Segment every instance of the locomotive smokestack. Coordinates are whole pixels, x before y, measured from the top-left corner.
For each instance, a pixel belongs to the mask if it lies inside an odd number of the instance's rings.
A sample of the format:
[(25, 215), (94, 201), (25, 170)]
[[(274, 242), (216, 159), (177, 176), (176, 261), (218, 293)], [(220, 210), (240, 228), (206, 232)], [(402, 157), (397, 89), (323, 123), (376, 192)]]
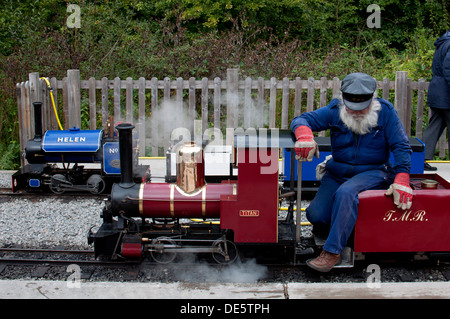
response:
[(133, 163), (132, 154), (133, 156), (132, 147), (132, 131), (134, 127), (132, 124), (127, 123), (123, 123), (115, 126), (119, 133), (119, 148), (120, 160), (121, 176), (121, 180), (120, 185), (123, 187), (130, 187), (134, 185), (133, 178)]
[(34, 102), (33, 104), (34, 108), (35, 128), (35, 134), (34, 139), (41, 139), (42, 137), (42, 102)]

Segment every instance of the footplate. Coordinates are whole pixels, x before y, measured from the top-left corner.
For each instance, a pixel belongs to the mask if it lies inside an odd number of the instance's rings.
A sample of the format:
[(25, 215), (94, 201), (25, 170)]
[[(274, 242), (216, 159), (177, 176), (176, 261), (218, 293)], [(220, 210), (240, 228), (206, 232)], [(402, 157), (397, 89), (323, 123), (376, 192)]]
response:
[(353, 268), (354, 266), (354, 250), (350, 247), (344, 247), (344, 248), (341, 253), (341, 261), (332, 268)]

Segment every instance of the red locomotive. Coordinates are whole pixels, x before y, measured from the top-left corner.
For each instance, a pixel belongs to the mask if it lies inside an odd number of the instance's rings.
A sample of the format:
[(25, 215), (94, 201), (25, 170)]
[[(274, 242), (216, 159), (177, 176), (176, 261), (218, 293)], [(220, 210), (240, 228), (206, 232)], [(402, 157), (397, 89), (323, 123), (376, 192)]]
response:
[[(102, 214), (103, 224), (96, 233), (90, 233), (87, 240), (94, 245), (96, 257), (102, 255), (114, 259), (125, 259), (142, 258), (150, 254), (156, 262), (166, 263), (173, 261), (178, 254), (187, 253), (210, 254), (218, 262), (233, 262), (239, 254), (255, 257), (262, 256), (280, 262), (299, 264), (320, 251), (320, 244), (312, 238), (300, 236), (300, 214), (293, 213), (293, 204), (301, 198), (300, 185), (295, 185), (292, 177), (288, 188), (279, 180), (279, 161), (281, 150), (294, 148), (294, 140), (290, 130), (249, 130), (245, 132), (235, 132), (233, 150), (233, 166), (238, 169), (237, 179), (233, 176), (205, 183), (203, 149), (192, 143), (187, 143), (177, 150), (177, 180), (173, 183), (137, 183), (133, 181), (131, 145), (132, 124), (120, 124), (117, 128), (119, 132), (119, 146), (121, 165), (121, 182), (114, 185)], [(343, 255), (342, 267), (352, 267), (355, 254), (360, 257), (370, 253), (405, 253), (431, 257), (450, 253), (450, 210), (446, 204), (450, 194), (450, 184), (438, 175), (410, 174), (415, 197), (410, 211), (401, 211), (395, 207), (391, 198), (386, 198), (384, 190), (366, 191), (360, 194), (358, 219), (355, 227), (352, 246)], [(287, 218), (280, 219), (279, 214), (281, 203), (289, 203)], [(201, 222), (191, 222), (193, 218), (201, 219)], [(294, 167), (294, 159), (291, 155), (291, 167)]]

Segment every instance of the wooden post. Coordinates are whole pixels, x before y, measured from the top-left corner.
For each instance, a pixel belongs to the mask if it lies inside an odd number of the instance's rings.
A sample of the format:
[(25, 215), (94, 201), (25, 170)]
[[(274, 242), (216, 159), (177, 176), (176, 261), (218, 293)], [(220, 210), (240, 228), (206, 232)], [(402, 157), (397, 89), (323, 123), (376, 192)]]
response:
[(96, 91), (95, 86), (96, 82), (95, 78), (91, 77), (88, 82), (89, 88), (89, 108), (90, 124), (89, 128), (94, 131), (96, 128)]
[(234, 68), (232, 69), (227, 69), (227, 123), (227, 127), (234, 128), (237, 126), (238, 115), (237, 112), (239, 102), (238, 91), (238, 69)]
[(138, 125), (139, 147), (139, 152), (140, 156), (145, 156), (146, 139), (146, 135), (145, 102), (145, 85), (146, 81), (144, 77), (140, 77), (139, 80), (138, 85), (139, 89), (138, 94), (139, 116), (138, 121)]
[(396, 71), (395, 88), (395, 97), (394, 106), (398, 113), (400, 119), (402, 123), (405, 128), (407, 127), (406, 122), (407, 99), (407, 83), (408, 73), (405, 71)]
[(134, 119), (133, 108), (133, 79), (129, 76), (126, 80), (126, 122), (133, 124)]
[(339, 98), (340, 95), (341, 83), (340, 79), (338, 77), (334, 77), (333, 80), (332, 97), (333, 99), (338, 98)]
[(115, 77), (114, 80), (114, 87), (113, 91), (114, 101), (114, 126), (116, 126), (121, 119), (121, 113), (120, 115), (121, 109), (120, 103), (121, 95), (121, 81), (119, 77)]
[[(328, 81), (326, 77), (321, 77), (320, 82), (320, 95), (319, 104), (318, 109), (327, 105), (327, 93)], [(325, 136), (325, 131), (322, 131), (317, 135), (322, 137)]]
[(33, 102), (42, 102), (42, 91), (41, 87), (40, 76), (38, 72), (34, 72), (29, 74), (30, 92), (30, 108)]
[(274, 77), (273, 76), (270, 80), (270, 91), (269, 100), (270, 98), (269, 105), (269, 127), (271, 128), (275, 128), (276, 124), (276, 111), (277, 91), (277, 86), (278, 80)]
[(220, 116), (221, 112), (221, 102), (222, 98), (221, 85), (222, 85), (221, 80), (218, 76), (214, 80), (214, 127), (220, 130), (221, 128), (221, 120)]
[(34, 112), (33, 103), (36, 102), (42, 102), (42, 93), (39, 73), (35, 72), (29, 74), (29, 79), (30, 91), (28, 109), (29, 107), (29, 113), (30, 133), (30, 137), (33, 138), (35, 133), (34, 116)]
[(254, 116), (255, 112), (253, 112), (254, 106), (253, 108), (252, 95), (251, 97), (252, 91), (252, 79), (248, 76), (245, 80), (244, 101), (244, 107), (243, 105), (244, 113), (244, 123), (243, 125), (244, 129), (250, 128), (252, 124), (252, 117)]
[(425, 97), (424, 92), (424, 86), (425, 82), (424, 79), (419, 79), (418, 84), (417, 106), (416, 125), (416, 136), (417, 138), (422, 139), (423, 133), (422, 129), (423, 125), (424, 99)]
[(201, 108), (202, 128), (201, 133), (203, 134), (208, 128), (208, 116), (209, 118), (208, 111), (208, 78), (204, 77), (206, 78), (202, 78), (202, 82), (201, 101)]
[(287, 129), (289, 125), (288, 121), (289, 103), (289, 78), (285, 77), (284, 79), (283, 77), (282, 92), (282, 115), (281, 128), (283, 129)]
[(314, 110), (314, 96), (315, 90), (314, 86), (315, 80), (313, 77), (309, 77), (307, 83), (307, 112), (310, 112)]
[(68, 92), (67, 90), (68, 98), (68, 110), (69, 114), (68, 118), (69, 122), (69, 128), (74, 127), (81, 128), (81, 108), (80, 85), (80, 70), (68, 70), (67, 74), (68, 86)]
[(385, 78), (383, 79), (382, 90), (382, 95), (381, 97), (386, 100), (389, 101), (389, 97), (390, 83), (389, 79)]
[(109, 114), (108, 101), (108, 79), (104, 76), (101, 81), (102, 101), (102, 126), (103, 130), (107, 130), (109, 129), (107, 126)]
[(262, 77), (258, 77), (258, 97), (256, 113), (256, 128), (262, 128), (264, 124), (264, 120), (266, 116), (265, 109), (266, 101), (265, 103), (264, 90), (264, 80)]
[[(158, 80), (155, 76), (151, 80), (151, 110), (152, 116), (157, 113), (158, 109)], [(156, 121), (152, 121), (153, 125), (151, 126), (152, 156), (155, 157), (159, 155), (158, 145), (159, 137), (158, 123)]]
[(190, 132), (192, 138), (194, 135), (194, 121), (196, 117), (196, 93), (195, 82), (196, 82), (194, 77), (190, 77), (192, 78), (189, 78), (189, 85), (188, 83), (189, 89), (189, 95), (188, 99), (189, 107), (188, 120), (189, 118), (188, 128)]
[(294, 117), (298, 116), (301, 114), (301, 110), (302, 92), (302, 82), (300, 77), (296, 77), (295, 82), (295, 103), (294, 101), (295, 106), (294, 113)]

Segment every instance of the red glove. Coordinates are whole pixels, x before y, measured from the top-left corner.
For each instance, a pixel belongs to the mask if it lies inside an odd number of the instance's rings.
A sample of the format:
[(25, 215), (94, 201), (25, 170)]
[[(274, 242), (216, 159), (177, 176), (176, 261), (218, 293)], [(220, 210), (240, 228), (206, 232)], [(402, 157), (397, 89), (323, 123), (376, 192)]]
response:
[(412, 193), (412, 189), (409, 184), (409, 174), (405, 173), (398, 173), (395, 178), (393, 184), (389, 188), (386, 193), (386, 195), (393, 195), (394, 203), (397, 207), (403, 210), (408, 209), (411, 207), (413, 195)]
[(314, 155), (319, 159), (319, 149), (317, 144), (314, 140), (313, 134), (311, 129), (307, 126), (303, 125), (296, 128), (295, 134), (297, 141), (294, 146), (296, 154), (296, 159), (303, 161), (312, 161)]

